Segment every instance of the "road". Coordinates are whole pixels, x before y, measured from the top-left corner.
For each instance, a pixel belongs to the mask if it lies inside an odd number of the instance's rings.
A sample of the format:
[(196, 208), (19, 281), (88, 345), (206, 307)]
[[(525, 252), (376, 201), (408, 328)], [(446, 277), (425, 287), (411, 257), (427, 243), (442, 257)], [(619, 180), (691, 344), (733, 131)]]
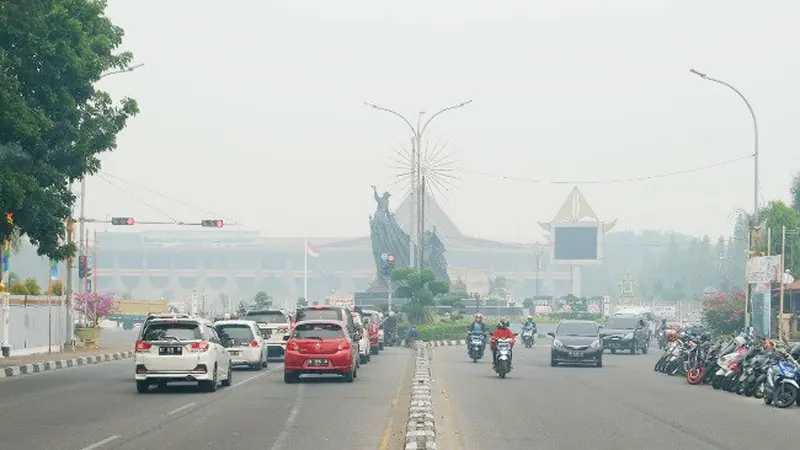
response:
[(689, 386), (683, 379), (655, 373), (652, 369), (658, 352), (647, 355), (605, 355), (603, 368), (577, 367), (550, 367), (548, 339), (541, 339), (543, 346), (530, 349), (518, 348), (514, 356), (514, 370), (502, 381), (492, 372), (490, 358), (474, 364), (466, 358), (464, 347), (440, 347), (432, 350), (432, 372), (438, 448), (453, 450), (508, 450), (531, 449), (554, 450), (642, 448), (655, 449), (714, 449), (793, 448), (800, 440), (800, 430), (797, 426), (800, 409), (781, 410), (764, 406), (762, 401), (715, 391), (708, 386)]
[(358, 378), (352, 385), (335, 379), (322, 382), (314, 381), (293, 385), (284, 384), (281, 364), (271, 362), (269, 368), (260, 372), (234, 371), (234, 385), (211, 394), (198, 392), (194, 386), (179, 386), (142, 395), (136, 393), (132, 375), (132, 361), (128, 360), (43, 373), (0, 382), (0, 450), (98, 450), (115, 449), (136, 450), (161, 448), (175, 450), (206, 448), (297, 450), (324, 448), (377, 449), (395, 450), (403, 448), (408, 409), (409, 389), (414, 360), (411, 349), (389, 348), (360, 369)]

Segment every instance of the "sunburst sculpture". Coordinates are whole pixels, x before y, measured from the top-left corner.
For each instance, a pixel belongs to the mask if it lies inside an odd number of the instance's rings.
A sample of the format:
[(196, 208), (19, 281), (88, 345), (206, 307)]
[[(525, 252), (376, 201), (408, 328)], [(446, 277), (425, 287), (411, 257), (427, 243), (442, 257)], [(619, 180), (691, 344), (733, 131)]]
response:
[[(446, 143), (438, 141), (432, 147), (427, 140), (421, 153), (420, 170), (425, 182), (425, 191), (434, 196), (447, 194), (451, 189), (456, 187), (458, 169), (454, 151), (448, 150)], [(412, 166), (412, 152), (409, 148), (399, 144), (392, 148), (394, 155), (391, 168), (397, 171), (393, 184), (400, 187), (403, 197), (410, 192), (414, 182)]]

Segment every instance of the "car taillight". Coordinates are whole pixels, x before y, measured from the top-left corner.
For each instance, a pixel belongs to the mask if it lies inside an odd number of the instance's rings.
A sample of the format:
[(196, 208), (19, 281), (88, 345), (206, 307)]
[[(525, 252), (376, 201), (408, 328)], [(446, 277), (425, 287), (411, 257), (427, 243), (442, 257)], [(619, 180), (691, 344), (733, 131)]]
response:
[(152, 346), (150, 343), (146, 342), (139, 340), (141, 341), (137, 341), (136, 346), (136, 351), (139, 352), (144, 351), (148, 351), (150, 350)]
[(192, 343), (190, 346), (190, 351), (195, 352), (202, 352), (207, 351), (209, 347), (208, 343), (204, 341), (199, 341), (201, 342)]
[(338, 345), (337, 349), (341, 351), (342, 350), (348, 350), (350, 349), (350, 345), (347, 341), (343, 341)]
[(295, 351), (299, 351), (299, 347), (296, 343), (292, 342), (291, 341), (288, 345), (291, 349), (291, 350)]
[(259, 340), (254, 339), (250, 344), (251, 347), (259, 347), (260, 345), (261, 344), (257, 341)]

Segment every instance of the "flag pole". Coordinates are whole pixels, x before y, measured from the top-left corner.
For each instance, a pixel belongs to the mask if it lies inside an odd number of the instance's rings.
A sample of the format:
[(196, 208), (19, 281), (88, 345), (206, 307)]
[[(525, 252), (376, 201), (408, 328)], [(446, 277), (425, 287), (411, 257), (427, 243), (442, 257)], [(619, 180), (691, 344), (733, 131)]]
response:
[(308, 240), (306, 237), (304, 240), (304, 263), (303, 286), (303, 297), (306, 302), (308, 301), (308, 255), (309, 249), (308, 244)]

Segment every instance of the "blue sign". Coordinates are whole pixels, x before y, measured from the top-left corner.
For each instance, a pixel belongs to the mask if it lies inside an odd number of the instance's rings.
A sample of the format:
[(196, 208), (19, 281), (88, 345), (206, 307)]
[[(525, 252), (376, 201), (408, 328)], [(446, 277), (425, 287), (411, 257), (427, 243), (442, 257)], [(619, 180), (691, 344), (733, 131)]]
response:
[(51, 260), (50, 267), (50, 276), (51, 280), (57, 280), (58, 278), (58, 262), (54, 260)]

